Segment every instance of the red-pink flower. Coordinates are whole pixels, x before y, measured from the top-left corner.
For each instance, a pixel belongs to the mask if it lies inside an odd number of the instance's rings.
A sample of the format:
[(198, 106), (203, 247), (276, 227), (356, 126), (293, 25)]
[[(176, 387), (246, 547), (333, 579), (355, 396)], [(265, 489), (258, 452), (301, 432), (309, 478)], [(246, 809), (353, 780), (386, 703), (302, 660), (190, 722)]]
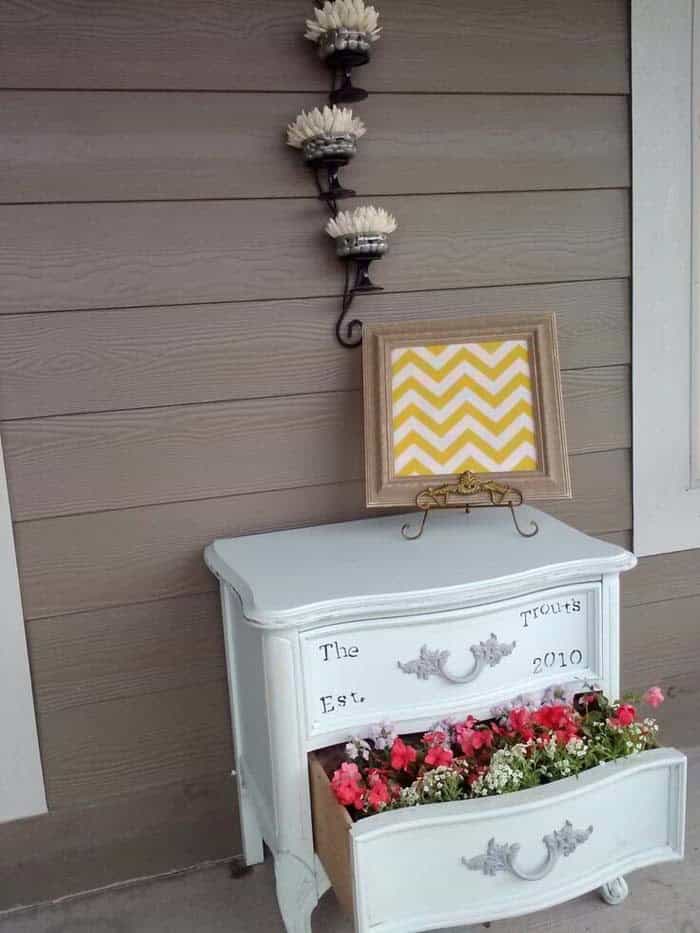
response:
[(398, 736), (394, 741), (391, 750), (391, 766), (396, 770), (404, 770), (408, 771), (411, 764), (415, 762), (417, 755), (416, 751), (412, 746), (408, 745)]
[(566, 744), (570, 739), (578, 734), (578, 725), (571, 707), (562, 705), (543, 706), (532, 714), (531, 718), (533, 722), (553, 732), (557, 740), (562, 744)]
[(337, 800), (344, 806), (353, 806), (359, 810), (364, 809), (364, 789), (361, 785), (362, 777), (356, 764), (345, 761), (333, 774), (331, 785)]
[(437, 731), (427, 732), (423, 735), (423, 742), (430, 746), (424, 760), (426, 765), (434, 767), (451, 764), (453, 757), (453, 752), (447, 747), (448, 737), (444, 731), (436, 730)]
[(664, 701), (665, 697), (660, 687), (654, 686), (647, 689), (642, 698), (646, 704), (654, 708), (659, 707)]
[(434, 745), (428, 752), (425, 757), (425, 764), (433, 767), (437, 767), (450, 764), (453, 759), (453, 754), (452, 750), (439, 745)]
[(634, 722), (636, 714), (635, 707), (628, 704), (622, 704), (614, 710), (614, 715), (607, 720), (610, 726), (619, 728), (629, 726)]
[(493, 734), (491, 730), (487, 729), (473, 729), (468, 719), (465, 724), (456, 726), (455, 730), (458, 743), (465, 755), (473, 755), (482, 748), (491, 748), (493, 741)]
[(375, 773), (371, 775), (369, 780), (370, 788), (367, 797), (367, 802), (373, 810), (380, 810), (388, 804), (391, 799), (391, 795), (389, 792), (389, 786), (381, 775)]
[(513, 708), (509, 713), (507, 722), (510, 729), (515, 732), (519, 733), (523, 740), (527, 741), (535, 736), (531, 723), (531, 712), (525, 707)]
[(631, 725), (634, 721), (636, 716), (636, 711), (635, 707), (629, 704), (622, 704), (617, 708), (615, 717), (620, 724), (620, 725), (625, 726)]
[(596, 704), (599, 698), (597, 693), (593, 692), (582, 695), (579, 700), (580, 704), (584, 706), (587, 710), (589, 706)]

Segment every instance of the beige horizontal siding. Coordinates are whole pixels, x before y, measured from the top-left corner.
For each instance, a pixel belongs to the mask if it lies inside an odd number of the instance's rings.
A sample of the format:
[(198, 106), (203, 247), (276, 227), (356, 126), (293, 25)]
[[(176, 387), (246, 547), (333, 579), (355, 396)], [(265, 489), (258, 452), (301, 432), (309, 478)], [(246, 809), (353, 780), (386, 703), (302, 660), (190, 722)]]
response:
[[(357, 389), (361, 384), (361, 353), (349, 353), (332, 338), (338, 308), (337, 297), (316, 299), (103, 311), (87, 311), (62, 314), (0, 315), (0, 420), (55, 414)], [(581, 369), (630, 363), (630, 292), (628, 279), (562, 284), (476, 288), (408, 294), (376, 294), (361, 307), (366, 318), (372, 322), (421, 318), (465, 318), (470, 312), (556, 310), (561, 364), (564, 369)]]
[(0, 896), (4, 904), (31, 904), (39, 900), (57, 899), (69, 892), (82, 892), (129, 879), (185, 868), (210, 859), (230, 857), (240, 851), (240, 843), (236, 796), (231, 775), (220, 769), (215, 774), (102, 800), (92, 805), (52, 809), (46, 816), (0, 825)]
[(623, 594), (625, 605), (632, 606), (646, 603), (667, 601), (692, 596), (700, 595), (700, 550), (696, 549), (655, 556), (641, 559), (637, 567), (625, 576)]
[(226, 683), (221, 679), (205, 684), (154, 693), (136, 695), (60, 710), (38, 709), (42, 756), (50, 808), (92, 804), (118, 795), (131, 794), (162, 784), (187, 783), (217, 773), (230, 773), (233, 764)]
[[(259, 94), (111, 94), (72, 92), (37, 95), (30, 92), (0, 92), (6, 138), (0, 157), (0, 202), (295, 197), (313, 193), (312, 175), (304, 170), (301, 155), (284, 144), (283, 129), (302, 108), (311, 109), (319, 103), (319, 95), (270, 94), (261, 102)], [(627, 96), (505, 95), (408, 95), (374, 95), (357, 107), (368, 128), (356, 160), (343, 172), (345, 181), (365, 196), (456, 192), (623, 187), (629, 184), (630, 158), (626, 142)]]
[[(322, 522), (347, 520), (365, 515), (363, 484), (355, 482), (147, 507), (24, 522), (15, 527), (26, 615), (31, 618), (213, 590), (216, 584), (200, 558), (204, 546), (215, 538)], [(544, 505), (551, 513), (590, 533), (621, 532), (631, 527), (630, 451), (621, 450), (571, 457), (574, 499)]]
[(638, 695), (649, 686), (660, 684), (666, 695), (666, 701), (656, 714), (661, 728), (662, 742), (667, 745), (675, 744), (685, 747), (698, 744), (700, 740), (700, 721), (697, 713), (700, 702), (700, 689), (697, 673), (700, 662), (700, 639), (698, 635), (698, 619), (700, 615), (700, 595), (643, 605), (625, 607), (623, 612), (622, 643), (623, 689)]
[[(0, 210), (0, 236), (6, 244), (3, 311), (14, 312), (310, 296), (339, 293), (339, 266), (329, 238), (322, 231), (325, 215), (316, 199), (307, 200), (219, 201), (4, 206)], [(384, 198), (382, 204), (397, 216), (401, 228), (392, 238), (391, 253), (375, 276), (388, 290), (398, 291), (619, 277), (629, 275), (629, 202), (626, 190), (594, 190)]]
[[(350, 481), (363, 477), (361, 394), (355, 391), (263, 399), (12, 421), (4, 425), (3, 444), (15, 521), (73, 513)], [(629, 374), (626, 366), (578, 371), (565, 375), (564, 386), (569, 452), (573, 454), (629, 446)]]
[[(310, 7), (293, 0), (276, 0), (271, 4), (242, 0), (198, 0), (125, 0), (95, 3), (91, 0), (17, 0), (2, 7), (0, 30), (4, 40), (0, 69), (0, 85), (11, 88), (130, 88), (328, 91), (329, 79), (302, 35)], [(387, 0), (380, 7), (385, 30), (371, 62), (357, 82), (377, 91), (626, 93), (629, 86), (627, 63), (627, 4), (622, 0), (539, 0), (525, 4), (518, 0), (474, 0), (449, 4), (449, 15), (439, 15), (430, 4)]]
[(27, 632), (37, 705), (42, 710), (51, 712), (129, 696), (206, 684), (225, 677), (223, 637), (217, 593), (203, 594), (67, 615), (27, 622)]
[(616, 545), (630, 551), (632, 550), (632, 534), (631, 529), (627, 531), (611, 532), (597, 533), (596, 536), (600, 539)]

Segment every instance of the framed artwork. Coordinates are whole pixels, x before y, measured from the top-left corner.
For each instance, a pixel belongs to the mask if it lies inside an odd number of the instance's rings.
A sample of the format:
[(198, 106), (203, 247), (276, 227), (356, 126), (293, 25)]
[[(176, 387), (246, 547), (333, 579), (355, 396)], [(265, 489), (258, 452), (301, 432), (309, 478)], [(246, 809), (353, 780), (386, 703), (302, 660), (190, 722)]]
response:
[(419, 321), (365, 326), (363, 342), (364, 413), (366, 500), (369, 507), (416, 506), (416, 496), (430, 486), (454, 481), (467, 470), (484, 480), (504, 483), (521, 491), (525, 500), (568, 498), (571, 494), (554, 313), (509, 312), (470, 315), (454, 321)]

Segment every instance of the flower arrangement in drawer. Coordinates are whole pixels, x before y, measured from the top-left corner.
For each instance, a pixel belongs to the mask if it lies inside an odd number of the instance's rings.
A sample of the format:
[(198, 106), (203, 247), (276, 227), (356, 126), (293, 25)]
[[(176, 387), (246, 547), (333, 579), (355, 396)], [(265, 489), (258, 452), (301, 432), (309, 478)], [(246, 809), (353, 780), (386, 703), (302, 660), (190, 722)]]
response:
[[(444, 721), (420, 736), (400, 737), (387, 722), (373, 729), (370, 738), (352, 738), (343, 749), (344, 760), (332, 771), (331, 787), (337, 801), (348, 809), (354, 820), (392, 809), (511, 793), (577, 775), (583, 771), (657, 747), (658, 726), (654, 718), (642, 717), (632, 702), (611, 702), (600, 692), (582, 693), (569, 700), (562, 690), (550, 690), (538, 706), (519, 701), (487, 721), (476, 721), (471, 715), (458, 722)], [(651, 687), (641, 699), (646, 706), (658, 707), (665, 697), (659, 687)]]

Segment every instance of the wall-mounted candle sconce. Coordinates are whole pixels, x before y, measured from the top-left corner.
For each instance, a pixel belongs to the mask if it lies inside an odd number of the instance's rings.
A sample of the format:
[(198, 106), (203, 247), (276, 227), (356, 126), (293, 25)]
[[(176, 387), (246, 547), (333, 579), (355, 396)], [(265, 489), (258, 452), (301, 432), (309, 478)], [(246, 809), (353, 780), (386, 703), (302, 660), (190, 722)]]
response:
[[(389, 235), (397, 229), (396, 219), (385, 210), (371, 205), (357, 207), (352, 211), (342, 211), (328, 221), (324, 230), (335, 240), (337, 256), (346, 262), (345, 284), (341, 312), (336, 325), (336, 335), (342, 346), (351, 347), (359, 345), (362, 336), (355, 331), (361, 328), (361, 322), (355, 318), (344, 326), (344, 319), (356, 294), (383, 290), (371, 281), (368, 270), (371, 262), (384, 256), (389, 248)], [(350, 265), (354, 265), (354, 282), (350, 284)]]
[[(357, 318), (345, 323), (345, 318), (355, 295), (382, 290), (370, 280), (369, 267), (373, 260), (380, 258), (387, 252), (390, 234), (397, 228), (396, 220), (384, 210), (370, 205), (359, 207), (352, 211), (339, 212), (337, 203), (340, 199), (354, 196), (356, 192), (341, 185), (339, 172), (356, 154), (358, 140), (366, 133), (365, 124), (348, 109), (336, 106), (337, 102), (362, 100), (368, 96), (366, 91), (352, 85), (351, 76), (352, 69), (369, 61), (371, 46), (381, 37), (377, 11), (360, 0), (328, 0), (315, 8), (314, 19), (307, 20), (305, 37), (317, 44), (320, 57), (334, 72), (330, 100), (332, 106), (301, 113), (287, 127), (287, 144), (302, 151), (305, 161), (313, 170), (319, 197), (328, 204), (331, 216), (326, 226), (327, 233), (335, 239), (336, 254), (345, 261), (345, 280), (340, 314), (336, 323), (336, 337), (344, 347), (357, 347), (361, 342), (362, 323)], [(342, 76), (341, 85), (336, 87), (338, 73)]]
[[(322, 111), (317, 108), (308, 113), (303, 110), (287, 128), (287, 141), (289, 145), (302, 151), (305, 161), (313, 170), (320, 198), (330, 204), (334, 214), (336, 200), (356, 195), (354, 190), (343, 188), (339, 179), (339, 169), (347, 164), (357, 152), (357, 140), (365, 134), (366, 129), (360, 118), (354, 117), (350, 108), (340, 108), (335, 105), (331, 107), (325, 106)], [(322, 185), (321, 172), (326, 169), (326, 188)]]
[[(367, 63), (370, 58), (371, 46), (381, 37), (377, 11), (372, 7), (364, 5), (363, 0), (328, 0), (314, 10), (314, 19), (306, 20), (307, 30), (304, 37), (318, 44), (319, 57), (331, 68), (333, 76), (330, 103), (352, 102), (362, 100), (368, 96), (366, 91), (352, 84), (352, 70)], [(336, 85), (340, 76), (340, 86)]]

